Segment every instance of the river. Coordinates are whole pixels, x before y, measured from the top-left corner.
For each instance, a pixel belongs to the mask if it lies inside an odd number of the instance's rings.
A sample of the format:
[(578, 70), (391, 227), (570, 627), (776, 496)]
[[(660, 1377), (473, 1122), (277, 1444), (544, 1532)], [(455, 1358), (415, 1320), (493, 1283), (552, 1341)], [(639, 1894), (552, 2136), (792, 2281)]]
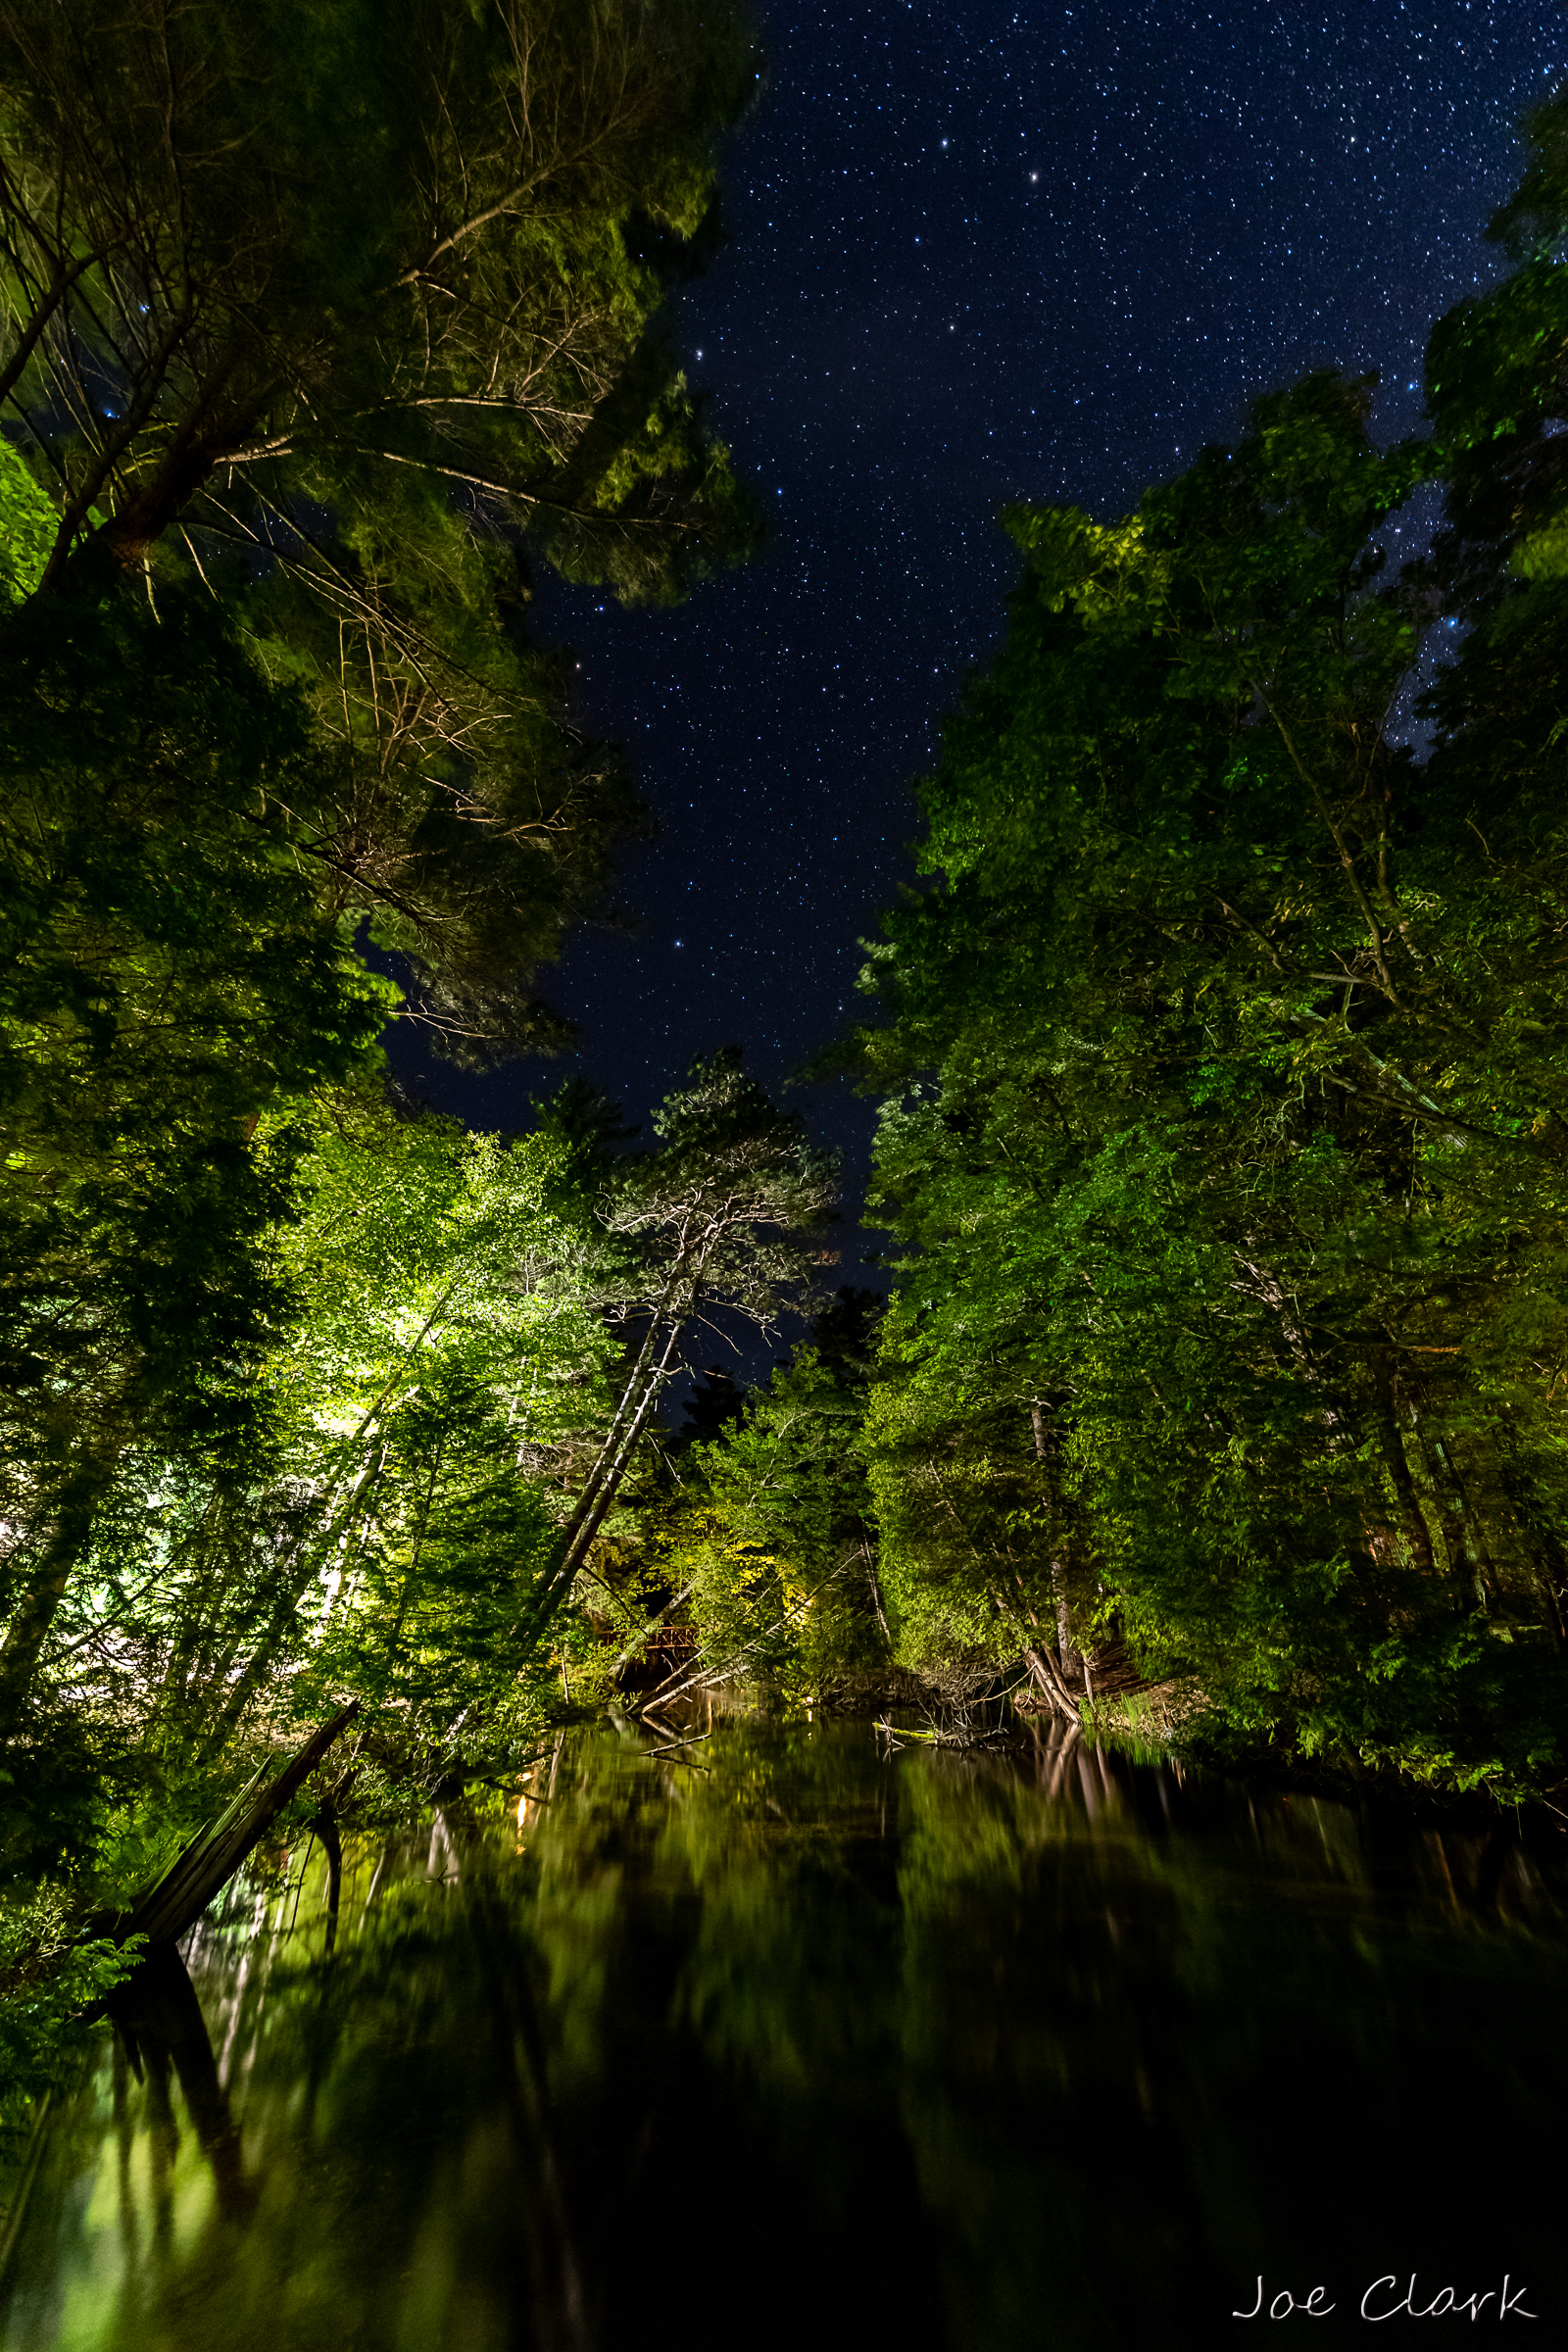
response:
[(1568, 1882), (1546, 1832), (1241, 1788), (1048, 1731), (1004, 1750), (950, 1752), (859, 1723), (725, 1720), (683, 1746), (613, 1725), (570, 1734), (540, 1761), (527, 1801), (436, 1812), (398, 1836), (348, 1838), (335, 1926), (320, 1848), (302, 1838), (269, 1878), (238, 1882), (177, 1961), (142, 1973), (74, 2094), (57, 2101), (34, 2144), (4, 2252), (3, 2352), (560, 2352), (704, 2343), (963, 2349), (1208, 2346), (1285, 2328), (1324, 2345), (1439, 2317), (1568, 2342), (1568, 2228), (1563, 2217)]

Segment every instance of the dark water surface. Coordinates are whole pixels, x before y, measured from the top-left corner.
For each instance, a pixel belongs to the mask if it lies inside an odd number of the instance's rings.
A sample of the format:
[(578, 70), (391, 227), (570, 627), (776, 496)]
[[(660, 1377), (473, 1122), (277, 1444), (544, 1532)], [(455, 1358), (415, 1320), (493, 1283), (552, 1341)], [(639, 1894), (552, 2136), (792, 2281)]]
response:
[[(179, 1965), (146, 1972), (92, 2074), (42, 2133), (9, 2249), (0, 2335), (5, 2351), (463, 2352), (703, 2343), (979, 2348), (1211, 2345), (1284, 2333), (1325, 2345), (1446, 2317), (1437, 2340), (1504, 2325), (1541, 2344), (1568, 2342), (1568, 2215), (1564, 2199), (1568, 1905), (1554, 1842), (1518, 1842), (1512, 1824), (1440, 1829), (1299, 1796), (1258, 1795), (1049, 1736), (1011, 1753), (889, 1752), (871, 1725), (732, 1723), (673, 1753), (612, 1728), (572, 1736), (543, 1768), (522, 1823), (438, 1815), (415, 1836), (349, 1846), (333, 1953), (327, 1954), (320, 1852), (303, 1844), (286, 1885), (240, 1888)], [(1329, 2318), (1266, 2316), (1321, 2286)]]

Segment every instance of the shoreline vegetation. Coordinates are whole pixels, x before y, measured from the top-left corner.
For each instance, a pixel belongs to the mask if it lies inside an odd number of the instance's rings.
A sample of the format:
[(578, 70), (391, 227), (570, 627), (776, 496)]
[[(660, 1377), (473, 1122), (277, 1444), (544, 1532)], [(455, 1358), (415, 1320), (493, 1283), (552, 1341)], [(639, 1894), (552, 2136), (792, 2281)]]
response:
[[(717, 162), (763, 71), (750, 21), (727, 3), (328, 1), (298, 13), (0, 0), (0, 2129), (23, 2132), (133, 1952), (101, 1934), (267, 1763), (352, 1703), (355, 1725), (288, 1811), (323, 1840), (474, 1790), (502, 1802), (555, 1725), (697, 1703), (910, 1713), (958, 1744), (987, 1707), (1174, 1747), (1218, 1767), (1500, 1806), (1557, 1800), (1568, 1778), (1568, 98), (1530, 118), (1521, 185), (1487, 230), (1508, 269), (1433, 328), (1422, 435), (1380, 443), (1374, 378), (1321, 371), (1254, 403), (1243, 430), (1116, 518), (1023, 507), (1004, 518), (1020, 560), (1004, 647), (965, 690), (920, 798), (923, 879), (867, 949), (865, 1023), (823, 1054), (881, 1103), (870, 1216), (893, 1237), (888, 1294), (841, 1283), (834, 1160), (719, 1043), (642, 1127), (568, 1077), (516, 1135), (473, 1135), (398, 1098), (378, 1044), (390, 1018), (416, 1019), (468, 1067), (571, 1042), (536, 977), (602, 896), (638, 808), (633, 780), (569, 709), (569, 662), (529, 627), (540, 566), (639, 604), (672, 603), (760, 545), (760, 523), (664, 329), (664, 296), (718, 248)], [(738, 1325), (792, 1346), (749, 1393), (712, 1365), (673, 1425), (670, 1385)]]

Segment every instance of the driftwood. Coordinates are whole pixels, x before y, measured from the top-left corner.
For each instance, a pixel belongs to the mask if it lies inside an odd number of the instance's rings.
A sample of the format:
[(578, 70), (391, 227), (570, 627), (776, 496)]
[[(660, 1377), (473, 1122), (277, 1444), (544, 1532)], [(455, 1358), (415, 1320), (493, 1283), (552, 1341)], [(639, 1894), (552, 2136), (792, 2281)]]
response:
[(150, 1947), (177, 1942), (241, 1865), (359, 1710), (358, 1700), (349, 1702), (324, 1724), (285, 1762), (270, 1758), (224, 1811), (190, 1841), (157, 1883), (126, 1911), (103, 1915), (89, 1927), (89, 1934), (122, 1942), (132, 1936), (145, 1936)]

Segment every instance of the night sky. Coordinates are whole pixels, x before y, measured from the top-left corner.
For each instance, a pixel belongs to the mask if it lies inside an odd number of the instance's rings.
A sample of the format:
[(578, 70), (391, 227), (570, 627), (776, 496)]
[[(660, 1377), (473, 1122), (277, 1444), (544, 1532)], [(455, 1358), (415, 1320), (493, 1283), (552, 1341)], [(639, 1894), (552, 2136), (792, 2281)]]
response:
[[(723, 183), (731, 246), (678, 305), (676, 322), (715, 419), (774, 526), (768, 552), (669, 613), (626, 613), (593, 594), (541, 584), (541, 629), (580, 658), (583, 725), (625, 746), (659, 836), (623, 858), (619, 895), (635, 931), (583, 930), (540, 986), (582, 1031), (573, 1062), (520, 1062), (482, 1080), (444, 1068), (403, 1032), (393, 1058), (421, 1096), (480, 1128), (527, 1124), (527, 1099), (574, 1067), (642, 1118), (701, 1050), (734, 1039), (771, 1084), (855, 1014), (858, 941), (912, 869), (910, 778), (932, 762), (941, 713), (997, 642), (1016, 563), (995, 515), (1011, 499), (1071, 502), (1107, 516), (1239, 424), (1248, 398), (1317, 364), (1382, 370), (1379, 427), (1392, 436), (1418, 421), (1420, 356), (1432, 318), (1500, 266), (1479, 231), (1516, 175), (1516, 122), (1568, 64), (1568, 18), (1546, 0), (1291, 0), (1013, 7), (989, 0), (779, 0), (764, 16), (770, 69), (756, 114), (728, 151)], [(871, 1112), (843, 1090), (817, 1085), (793, 1099), (862, 1166)]]

